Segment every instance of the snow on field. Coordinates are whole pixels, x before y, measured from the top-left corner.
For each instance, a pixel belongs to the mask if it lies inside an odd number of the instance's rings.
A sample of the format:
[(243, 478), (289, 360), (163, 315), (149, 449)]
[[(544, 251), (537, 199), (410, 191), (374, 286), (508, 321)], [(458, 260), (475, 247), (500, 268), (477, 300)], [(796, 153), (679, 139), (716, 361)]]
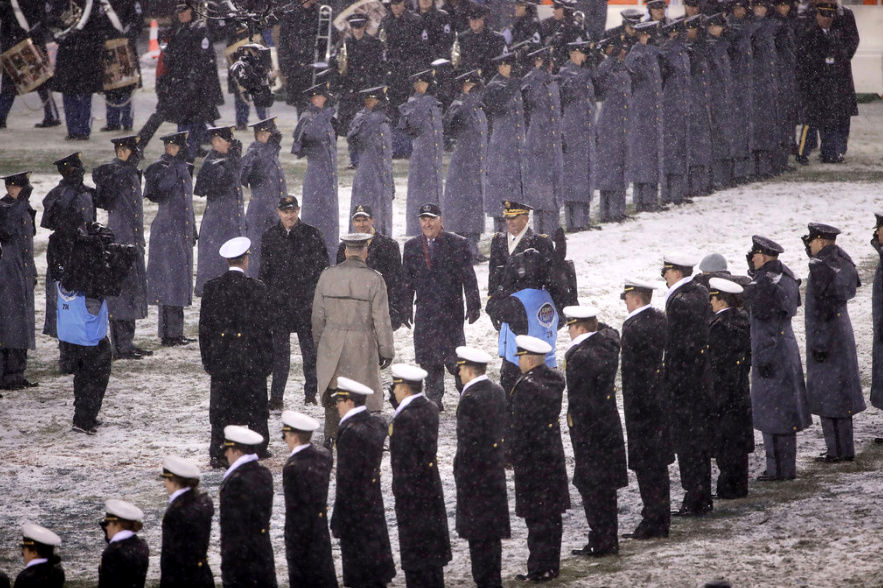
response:
[[(208, 378), (201, 368), (198, 346), (161, 348), (156, 337), (156, 308), (138, 325), (137, 344), (155, 351), (153, 358), (115, 363), (101, 416), (105, 423), (94, 438), (71, 433), (72, 377), (58, 375), (56, 341), (38, 334), (37, 351), (30, 353), (28, 378), (41, 382), (39, 388), (6, 393), (0, 403), (0, 566), (11, 575), (20, 571), (19, 526), (31, 520), (52, 528), (65, 539), (61, 551), (70, 585), (94, 585), (104, 538), (98, 524), (106, 497), (120, 497), (138, 504), (146, 513), (144, 536), (151, 548), (149, 583), (159, 582), (160, 522), (168, 500), (158, 476), (162, 457), (172, 452), (196, 460), (205, 471), (203, 486), (216, 501), (221, 472), (208, 470)], [(578, 494), (571, 488), (573, 507), (565, 516), (562, 575), (552, 586), (702, 586), (705, 581), (722, 576), (737, 586), (882, 586), (883, 576), (879, 561), (883, 507), (877, 497), (883, 487), (883, 450), (871, 443), (883, 430), (881, 412), (871, 409), (856, 417), (857, 462), (824, 467), (811, 459), (825, 448), (818, 423), (798, 436), (798, 481), (771, 485), (752, 483), (749, 498), (716, 503), (714, 514), (699, 521), (675, 521), (669, 540), (646, 542), (622, 541), (620, 556), (592, 562), (570, 556), (570, 550), (584, 545), (588, 530)], [(641, 214), (622, 224), (605, 225), (603, 230), (569, 235), (569, 251), (578, 271), (581, 303), (599, 306), (603, 320), (619, 328), (626, 313), (618, 294), (626, 276), (657, 280), (663, 251), (682, 250), (701, 256), (715, 251), (726, 255), (733, 273), (745, 273), (744, 257), (754, 233), (769, 236), (786, 247), (782, 260), (801, 277), (808, 271), (800, 237), (811, 220), (833, 224), (844, 231), (839, 243), (856, 259), (864, 285), (850, 305), (865, 388), (870, 385), (870, 285), (877, 259), (869, 244), (875, 210), (882, 209), (879, 138), (883, 106), (862, 106), (862, 116), (854, 121), (849, 166), (810, 168), (774, 181), (728, 190), (661, 214)], [(57, 181), (49, 161), (78, 149), (91, 165), (111, 157), (107, 136), (96, 133), (89, 143), (63, 143), (64, 127), (39, 134), (30, 130), (35, 118), (19, 102), (0, 141), (0, 173), (35, 168), (33, 206)], [(440, 431), (438, 460), (443, 475), (455, 559), (445, 568), (449, 586), (472, 585), (467, 545), (453, 533), (455, 508), (452, 463), (455, 448), (456, 393), (450, 380)], [(284, 514), (280, 472), (287, 453), (281, 440), (279, 415), (270, 415), (272, 458), (264, 462), (274, 472), (277, 489), (271, 530), (280, 585), (288, 585), (282, 531)], [(506, 585), (515, 585), (514, 575), (526, 571), (526, 527), (513, 515), (513, 539), (504, 542), (503, 572)], [(633, 476), (629, 487), (620, 491), (620, 532), (630, 531), (640, 519), (640, 500)], [(322, 419), (321, 408), (302, 406), (300, 358), (294, 345), (293, 368), (286, 394), (286, 406)], [(465, 330), (468, 343), (495, 353), (496, 333), (485, 315)], [(403, 241), (406, 162), (396, 162), (395, 236)], [(37, 290), (37, 325), (43, 322), (46, 231), (39, 229), (35, 246), (41, 275)], [(282, 153), (291, 191), (298, 194), (305, 163), (285, 154), (291, 140), (286, 138)], [(396, 559), (398, 544), (388, 461), (383, 464), (387, 517)], [(397, 361), (414, 361), (410, 330), (402, 329), (395, 334)], [(341, 226), (345, 230), (352, 172), (341, 173)], [(219, 536), (216, 524), (208, 558), (220, 582)], [(140, 91), (136, 104), (139, 125), (150, 112), (153, 98)], [(199, 312), (198, 302), (186, 311), (186, 335), (195, 338)], [(289, 134), (295, 122), (290, 108), (276, 107), (283, 131)], [(751, 463), (752, 478), (763, 470), (760, 436)], [(682, 496), (676, 467), (672, 467), (672, 503), (677, 507)], [(487, 283), (487, 264), (475, 267), (483, 294)], [(147, 161), (153, 161), (161, 149), (155, 140), (148, 150)], [(153, 219), (157, 205), (145, 203), (146, 223)], [(572, 453), (566, 432), (563, 438), (572, 473)], [(794, 323), (799, 339), (803, 339), (802, 315)], [(563, 356), (566, 334), (561, 332), (557, 351)], [(401, 570), (392, 585), (405, 586)], [(229, 100), (223, 114), (233, 119)], [(345, 162), (345, 146), (340, 144), (340, 161)], [(335, 558), (340, 572), (339, 552), (335, 541)], [(199, 215), (205, 202), (197, 198)], [(510, 472), (510, 503), (514, 499)]]

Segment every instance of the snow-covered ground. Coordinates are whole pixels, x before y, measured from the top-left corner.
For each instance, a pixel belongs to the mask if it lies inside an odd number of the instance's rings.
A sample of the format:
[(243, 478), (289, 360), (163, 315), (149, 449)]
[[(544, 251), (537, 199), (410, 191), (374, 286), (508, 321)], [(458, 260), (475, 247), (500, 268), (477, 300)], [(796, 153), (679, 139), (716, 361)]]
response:
[[(156, 352), (148, 359), (115, 363), (101, 415), (105, 423), (94, 438), (71, 433), (72, 377), (58, 374), (56, 341), (38, 334), (36, 351), (29, 354), (29, 379), (41, 382), (38, 388), (6, 393), (0, 403), (0, 561), (0, 568), (13, 575), (21, 569), (19, 526), (29, 520), (53, 528), (64, 540), (61, 551), (70, 585), (94, 585), (104, 541), (98, 524), (106, 497), (120, 497), (138, 504), (147, 514), (142, 535), (151, 547), (149, 583), (159, 582), (160, 522), (168, 500), (158, 476), (163, 455), (174, 453), (196, 460), (204, 469), (203, 486), (216, 501), (221, 472), (208, 470), (208, 378), (201, 368), (197, 346), (161, 348), (156, 336), (156, 313), (153, 307), (148, 318), (138, 323), (137, 343)], [(571, 487), (572, 509), (565, 515), (562, 574), (552, 586), (702, 586), (708, 579), (727, 578), (736, 586), (883, 586), (880, 558), (883, 506), (877, 496), (883, 488), (883, 449), (871, 442), (883, 432), (883, 416), (871, 408), (855, 418), (858, 459), (849, 465), (818, 465), (812, 459), (825, 447), (818, 423), (798, 436), (798, 481), (766, 486), (752, 482), (749, 498), (716, 503), (713, 515), (694, 521), (674, 521), (670, 539), (648, 542), (622, 541), (620, 556), (592, 562), (569, 555), (571, 549), (584, 545), (588, 529), (577, 492)], [(743, 273), (751, 234), (766, 234), (786, 247), (782, 260), (801, 277), (808, 273), (801, 238), (809, 221), (829, 222), (844, 231), (839, 242), (857, 261), (864, 286), (850, 305), (865, 389), (870, 385), (870, 296), (876, 255), (869, 245), (875, 210), (881, 210), (883, 103), (861, 106), (861, 115), (854, 120), (847, 166), (813, 166), (772, 181), (724, 191), (661, 214), (641, 214), (622, 224), (605, 225), (603, 230), (569, 235), (569, 254), (578, 269), (581, 302), (601, 308), (601, 319), (619, 328), (626, 312), (619, 295), (624, 277), (657, 280), (663, 251), (682, 250), (700, 256), (715, 251), (726, 255), (733, 273)], [(89, 166), (112, 158), (109, 136), (96, 131), (87, 143), (63, 142), (64, 128), (31, 130), (41, 116), (27, 109), (37, 97), (29, 95), (27, 104), (17, 100), (6, 131), (0, 131), (0, 174), (35, 168), (33, 205), (40, 211), (39, 201), (57, 181), (51, 161), (78, 149)], [(445, 485), (454, 556), (446, 571), (449, 586), (472, 585), (467, 545), (453, 533), (455, 509), (452, 464), (455, 448), (456, 393), (450, 380), (439, 436), (439, 463)], [(288, 585), (282, 536), (284, 512), (280, 473), (287, 453), (279, 437), (279, 415), (270, 415), (272, 457), (264, 462), (274, 472), (277, 490), (271, 531), (280, 585)], [(512, 514), (513, 538), (504, 542), (503, 583), (515, 586), (514, 575), (526, 571), (526, 527)], [(620, 491), (620, 532), (630, 531), (640, 519), (640, 500), (633, 476), (629, 487)], [(321, 408), (302, 406), (300, 359), (295, 346), (285, 405), (322, 419)], [(496, 333), (485, 315), (466, 329), (467, 343), (495, 353)], [(407, 162), (396, 162), (395, 236), (403, 241)], [(43, 323), (46, 231), (38, 230), (35, 248), (38, 255), (37, 324)], [(284, 140), (282, 158), (292, 192), (298, 195), (305, 163), (288, 154), (290, 138)], [(388, 458), (383, 463), (387, 516), (396, 559), (398, 547)], [(146, 87), (136, 95), (137, 129), (153, 108), (151, 71), (145, 71)], [(414, 361), (411, 332), (402, 328), (395, 336), (397, 361)], [(346, 228), (352, 172), (341, 173), (341, 228)], [(293, 110), (283, 105), (273, 108), (284, 134), (289, 137), (295, 122)], [(199, 312), (198, 301), (186, 311), (186, 335), (195, 338)], [(219, 583), (220, 570), (217, 525), (208, 557)], [(760, 436), (751, 463), (752, 478), (763, 470)], [(673, 504), (678, 505), (682, 496), (676, 467), (671, 468)], [(487, 264), (475, 267), (483, 293), (487, 285)], [(158, 156), (161, 142), (154, 140), (147, 152), (148, 163)], [(146, 224), (152, 220), (157, 205), (145, 202)], [(228, 96), (223, 122), (232, 121), (232, 105)], [(563, 439), (572, 473), (572, 453), (566, 432)], [(802, 315), (794, 324), (799, 340), (803, 340)], [(566, 333), (561, 332), (557, 350), (564, 355)], [(97, 96), (95, 116), (103, 116), (103, 101)], [(345, 145), (339, 144), (340, 162), (346, 162)], [(392, 585), (405, 586), (401, 570)], [(335, 541), (335, 558), (340, 572), (340, 555)], [(205, 202), (197, 198), (198, 216)], [(514, 500), (510, 471), (510, 503)], [(157, 135), (173, 129), (166, 124)]]

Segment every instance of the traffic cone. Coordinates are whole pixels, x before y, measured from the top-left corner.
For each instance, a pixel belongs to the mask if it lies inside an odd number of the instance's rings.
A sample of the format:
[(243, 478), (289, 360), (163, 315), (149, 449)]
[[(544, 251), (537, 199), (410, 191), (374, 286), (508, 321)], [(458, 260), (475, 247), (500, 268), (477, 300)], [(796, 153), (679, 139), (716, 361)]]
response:
[(158, 23), (156, 19), (152, 19), (150, 24), (149, 43), (149, 47), (148, 52), (152, 53), (156, 52), (158, 54), (160, 50), (158, 39)]

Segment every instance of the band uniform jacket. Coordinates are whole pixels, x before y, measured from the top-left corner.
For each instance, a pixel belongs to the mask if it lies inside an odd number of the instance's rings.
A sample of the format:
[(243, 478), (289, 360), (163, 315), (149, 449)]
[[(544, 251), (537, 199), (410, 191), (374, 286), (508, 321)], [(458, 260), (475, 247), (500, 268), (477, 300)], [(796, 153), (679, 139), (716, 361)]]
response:
[(246, 235), (251, 241), (251, 246), (247, 274), (251, 277), (257, 277), (260, 271), (261, 259), (261, 244), (263, 236), (268, 230), (279, 222), (277, 207), (281, 198), (288, 195), (284, 171), (279, 160), (280, 145), (271, 141), (264, 143), (256, 140), (250, 145), (241, 160), (240, 180), (242, 185), (251, 189), (251, 193), (245, 217), (246, 223)]
[[(27, 25), (27, 29), (23, 28), (17, 17), (11, 2), (4, 2), (0, 7), (0, 46), (4, 52), (10, 49), (27, 38), (31, 38), (34, 44), (42, 49), (45, 55), (46, 49), (45, 37), (47, 30), (42, 22), (46, 16), (44, 3), (36, 3), (18, 0), (17, 4)], [(16, 95), (17, 91), (12, 79), (4, 68), (0, 85), (0, 91), (3, 95), (12, 96)]]
[(149, 547), (137, 534), (125, 539), (120, 541), (109, 543), (102, 554), (99, 569), (98, 588), (144, 588), (149, 562)]
[(28, 202), (33, 188), (25, 187), (16, 200), (7, 195), (0, 199), (0, 245), (2, 249), (0, 256), (0, 349), (35, 349), (35, 287), (37, 276), (34, 261), (35, 211)]
[[(86, 95), (103, 92), (104, 64), (106, 29), (109, 25), (109, 21), (100, 2), (92, 2), (90, 13), (79, 21), (84, 25), (80, 28), (75, 28), (59, 41), (55, 61), (54, 74), (49, 83), (53, 91), (68, 95)], [(62, 15), (69, 7), (69, 2), (62, 0), (51, 0), (43, 3), (46, 9), (46, 23), (51, 28), (68, 29), (62, 20)]]
[(193, 251), (196, 241), (197, 231), (193, 206), (193, 186), (189, 167), (184, 158), (163, 154), (160, 160), (148, 166), (145, 172), (144, 197), (158, 204), (158, 210), (151, 225), (147, 269), (147, 296), (149, 305), (190, 306), (192, 302), (193, 276)]
[[(370, 268), (381, 274), (386, 286), (391, 324), (393, 331), (397, 330), (401, 325), (401, 315), (399, 309), (398, 285), (401, 273), (402, 264), (400, 247), (396, 240), (375, 231), (368, 245), (365, 263)], [(336, 263), (340, 264), (346, 260), (346, 247), (344, 243), (340, 243), (337, 250)]]
[(206, 204), (199, 232), (197, 267), (197, 276), (195, 290), (197, 296), (202, 296), (204, 283), (223, 274), (227, 268), (226, 261), (219, 254), (220, 247), (230, 239), (245, 235), (245, 225), (243, 195), (240, 180), (241, 162), (239, 156), (229, 151), (226, 155), (213, 149), (205, 159), (197, 175), (194, 190), (194, 195), (206, 197)]
[(452, 558), (447, 516), (437, 456), (438, 443), (439, 411), (437, 405), (423, 396), (415, 398), (394, 417), (389, 429), (390, 438), (389, 446), (392, 474), (392, 486), (400, 545), (401, 565), (404, 570), (417, 570), (427, 568), (444, 567)]
[(628, 108), (629, 112), (628, 149), (628, 168), (626, 176), (629, 182), (654, 184), (660, 181), (663, 151), (663, 127), (668, 122), (663, 120), (661, 104), (662, 100), (662, 80), (658, 47), (638, 43), (631, 48), (624, 62), (632, 81), (632, 93)]
[(510, 526), (504, 454), (504, 429), (506, 405), (506, 396), (502, 387), (488, 379), (471, 384), (461, 395), (457, 409), (457, 447), (453, 468), (457, 496), (456, 529), (460, 537), (469, 540), (501, 539), (510, 537)]
[(406, 4), (406, 8), (399, 17), (390, 12), (386, 14), (381, 22), (378, 35), (385, 35), (386, 40), (385, 45), (384, 80), (388, 88), (387, 96), (391, 107), (391, 114), (397, 123), (398, 106), (407, 101), (411, 91), (411, 86), (408, 77), (412, 72), (420, 71), (418, 63), (421, 56), (415, 49), (421, 42), (422, 31), (420, 18), (412, 12)]
[[(381, 275), (356, 257), (324, 270), (319, 279), (312, 305), (312, 335), (317, 348), (317, 372), (318, 390), (324, 392), (342, 375), (369, 386), (375, 393), (367, 398), (368, 410), (377, 411), (382, 409), (380, 358), (392, 359), (395, 354), (386, 285)], [(322, 398), (326, 403), (331, 400), (326, 396)]]
[(60, 563), (51, 563), (51, 561), (30, 566), (21, 571), (16, 578), (14, 584), (15, 588), (62, 588), (65, 584), (65, 573)]
[(289, 457), (282, 471), (285, 502), (285, 546), (291, 587), (334, 588), (338, 586), (332, 554), (331, 542), (328, 525), (328, 508), (327, 503), (329, 482), (332, 465), (332, 456), (328, 450), (311, 444), (304, 449)]
[(771, 434), (792, 434), (812, 425), (799, 347), (794, 335), (791, 322), (800, 304), (799, 283), (789, 268), (777, 260), (772, 260), (757, 270), (750, 285), (746, 290), (746, 307), (750, 310), (751, 324), (751, 388), (753, 425), (755, 429)]
[(273, 588), (277, 587), (273, 549), (270, 537), (270, 524), (274, 493), (272, 472), (257, 461), (250, 461), (240, 465), (223, 480), (219, 488), (221, 572), (224, 586)]
[(565, 385), (565, 378), (560, 372), (541, 364), (520, 377), (511, 391), (511, 417), (513, 438), (511, 448), (515, 490), (515, 511), (517, 516), (524, 518), (542, 518), (565, 512), (570, 508), (568, 481), (559, 418)]
[(597, 489), (617, 489), (628, 485), (625, 448), (621, 422), (616, 402), (615, 379), (619, 365), (620, 339), (617, 330), (600, 324), (598, 331), (565, 353), (565, 369), (567, 384), (568, 409), (567, 418), (573, 448), (575, 465), (573, 483), (581, 494), (588, 494)]
[(409, 160), (406, 212), (406, 235), (420, 235), (419, 208), (426, 203), (439, 204), (442, 198), (443, 188), (443, 151), (444, 147), (441, 105), (434, 95), (414, 93), (407, 102), (399, 106), (398, 129), (412, 140), (412, 153)]
[(160, 559), (160, 588), (214, 588), (213, 576), (207, 560), (207, 552), (209, 547), (214, 506), (210, 497), (205, 493), (194, 488), (180, 495), (168, 506), (162, 521), (162, 549)]
[(443, 119), (446, 134), (456, 142), (447, 171), (443, 195), (440, 205), (443, 212), (446, 229), (461, 235), (484, 233), (485, 220), (484, 215), (475, 213), (482, 210), (484, 200), (487, 166), (488, 121), (481, 104), (481, 94), (476, 87), (468, 94), (462, 94), (448, 107)]
[[(338, 109), (338, 118), (343, 129), (347, 129), (353, 117), (362, 107), (362, 97), (358, 94), (362, 89), (374, 87), (384, 83), (384, 44), (381, 40), (366, 32), (360, 40), (350, 35), (344, 42), (346, 49), (346, 73), (340, 76), (341, 93)], [(339, 51), (334, 60), (339, 59), (341, 55)], [(415, 45), (411, 50), (417, 50)]]
[(834, 244), (826, 247), (810, 260), (806, 291), (805, 319), (806, 331), (806, 389), (811, 413), (830, 418), (849, 418), (866, 409), (859, 371), (854, 332), (847, 306), (848, 301), (855, 297), (857, 287), (861, 285), (854, 263), (842, 248)]
[(670, 400), (664, 386), (663, 365), (663, 355), (667, 338), (667, 321), (663, 312), (653, 308), (648, 308), (625, 320), (622, 329), (622, 344), (621, 365), (623, 409), (628, 440), (628, 468), (634, 471), (648, 469), (654, 466), (671, 464), (675, 461), (670, 430)]
[(480, 71), (484, 82), (487, 83), (495, 74), (497, 67), (491, 60), (500, 55), (503, 51), (507, 44), (504, 36), (496, 32), (489, 27), (486, 20), (485, 28), (480, 32), (476, 33), (470, 29), (458, 32), (458, 39), (461, 59), (460, 70), (464, 72), (476, 69)]
[(95, 203), (97, 207), (106, 209), (108, 213), (108, 228), (113, 231), (116, 243), (134, 246), (139, 254), (123, 282), (120, 295), (107, 299), (110, 320), (133, 320), (142, 319), (147, 316), (147, 280), (145, 262), (145, 250), (143, 200), (141, 184), (141, 173), (132, 162), (115, 159), (114, 161), (96, 167), (92, 174), (96, 187)]
[(750, 322), (746, 312), (736, 308), (728, 308), (715, 314), (709, 325), (708, 352), (713, 377), (711, 414), (714, 439), (712, 456), (716, 457), (737, 454), (752, 453), (754, 449), (750, 389), (751, 346), (750, 337)]
[(361, 411), (341, 423), (337, 437), (337, 464), (335, 504), (330, 524), (333, 535), (340, 539), (341, 552), (343, 563), (343, 585), (348, 586), (386, 584), (397, 574), (392, 556), (386, 520), (380, 476), (384, 442), (387, 436), (387, 426), (381, 418), (366, 411)]
[(421, 235), (408, 240), (404, 247), (400, 294), (402, 315), (409, 320), (412, 315), (412, 304), (416, 305), (414, 316), (414, 342), (416, 362), (421, 365), (437, 366), (454, 359), (456, 346), (465, 345), (464, 320), (464, 297), (467, 312), (480, 311), (481, 304), (477, 281), (466, 239), (443, 230), (436, 239), (434, 257), (430, 259), (425, 237)]
[(488, 144), (487, 174), (484, 201), (486, 214), (495, 217), (502, 217), (502, 201), (506, 200), (523, 201), (523, 183), (526, 177), (525, 122), (523, 100), (521, 90), (521, 80), (514, 77), (506, 78), (498, 74), (491, 81), (483, 93), (482, 100), (492, 129)]
[(877, 408), (883, 408), (883, 249), (875, 234), (870, 243), (879, 257), (872, 287), (872, 373), (870, 397), (871, 404)]
[[(560, 192), (558, 196), (558, 204), (571, 203), (589, 203), (595, 189), (597, 169), (596, 144), (596, 115), (595, 90), (592, 71), (569, 61), (560, 69), (560, 106), (562, 117), (558, 137), (563, 138), (562, 151), (562, 174), (559, 178)], [(533, 130), (528, 130), (528, 144), (529, 158), (533, 156), (529, 139)], [(625, 137), (621, 137), (616, 140), (623, 146)], [(602, 144), (604, 148), (616, 148), (615, 146)], [(535, 117), (531, 111), (531, 122)]]
[(351, 202), (371, 206), (376, 222), (376, 230), (392, 237), (392, 201), (395, 197), (395, 186), (392, 171), (392, 134), (389, 117), (380, 109), (371, 110), (364, 108), (355, 115), (347, 134), (347, 140), (350, 147), (358, 156), (358, 164), (353, 178)]

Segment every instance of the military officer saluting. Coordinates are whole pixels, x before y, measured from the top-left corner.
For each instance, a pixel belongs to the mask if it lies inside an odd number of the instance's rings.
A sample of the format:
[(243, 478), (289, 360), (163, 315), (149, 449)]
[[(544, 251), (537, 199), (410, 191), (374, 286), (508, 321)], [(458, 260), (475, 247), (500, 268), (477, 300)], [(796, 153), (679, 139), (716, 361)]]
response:
[(572, 550), (575, 555), (601, 557), (618, 553), (617, 489), (628, 486), (625, 448), (619, 414), (616, 404), (615, 381), (619, 361), (620, 339), (617, 331), (597, 321), (598, 309), (586, 306), (567, 306), (564, 311), (571, 342), (565, 354), (565, 371), (567, 380), (568, 410), (567, 419), (573, 446), (575, 466), (573, 482), (580, 492), (590, 529), (588, 542), (583, 548)]
[(333, 396), (340, 418), (340, 426), (337, 436), (337, 470), (335, 503), (331, 521), (331, 532), (339, 539), (343, 566), (343, 585), (348, 586), (386, 586), (396, 574), (389, 539), (380, 480), (380, 468), (388, 429), (382, 418), (370, 414), (365, 406), (366, 398), (376, 393), (370, 388), (346, 377), (338, 377)]
[(63, 588), (65, 581), (65, 572), (60, 564), (61, 559), (54, 551), (62, 542), (61, 538), (53, 532), (39, 525), (29, 523), (22, 526), (22, 537), (21, 548), (26, 568), (17, 575), (15, 582), (16, 586), (28, 587)]
[(423, 394), (423, 381), (428, 372), (415, 366), (403, 364), (391, 365), (393, 382), (390, 392), (390, 400), (396, 410), (389, 428), (390, 440), (389, 447), (393, 479), (392, 483), (402, 563), (407, 585), (434, 588), (444, 588), (444, 566), (452, 559), (443, 491), (437, 460), (439, 415), (438, 407)]
[(283, 488), (285, 500), (285, 523), (284, 534), (290, 586), (310, 586), (318, 588), (338, 588), (332, 555), (327, 513), (327, 498), (332, 462), (332, 457), (329, 451), (311, 443), (312, 433), (320, 427), (320, 422), (306, 415), (291, 411), (283, 411), (282, 418), (283, 439), (291, 453), (283, 468)]
[(130, 586), (136, 588), (144, 588), (149, 562), (149, 547), (137, 534), (143, 527), (144, 512), (131, 503), (116, 499), (110, 499), (105, 502), (105, 517), (100, 523), (108, 545), (102, 554), (99, 569), (99, 578), (98, 587), (103, 588), (110, 588), (122, 586)]

